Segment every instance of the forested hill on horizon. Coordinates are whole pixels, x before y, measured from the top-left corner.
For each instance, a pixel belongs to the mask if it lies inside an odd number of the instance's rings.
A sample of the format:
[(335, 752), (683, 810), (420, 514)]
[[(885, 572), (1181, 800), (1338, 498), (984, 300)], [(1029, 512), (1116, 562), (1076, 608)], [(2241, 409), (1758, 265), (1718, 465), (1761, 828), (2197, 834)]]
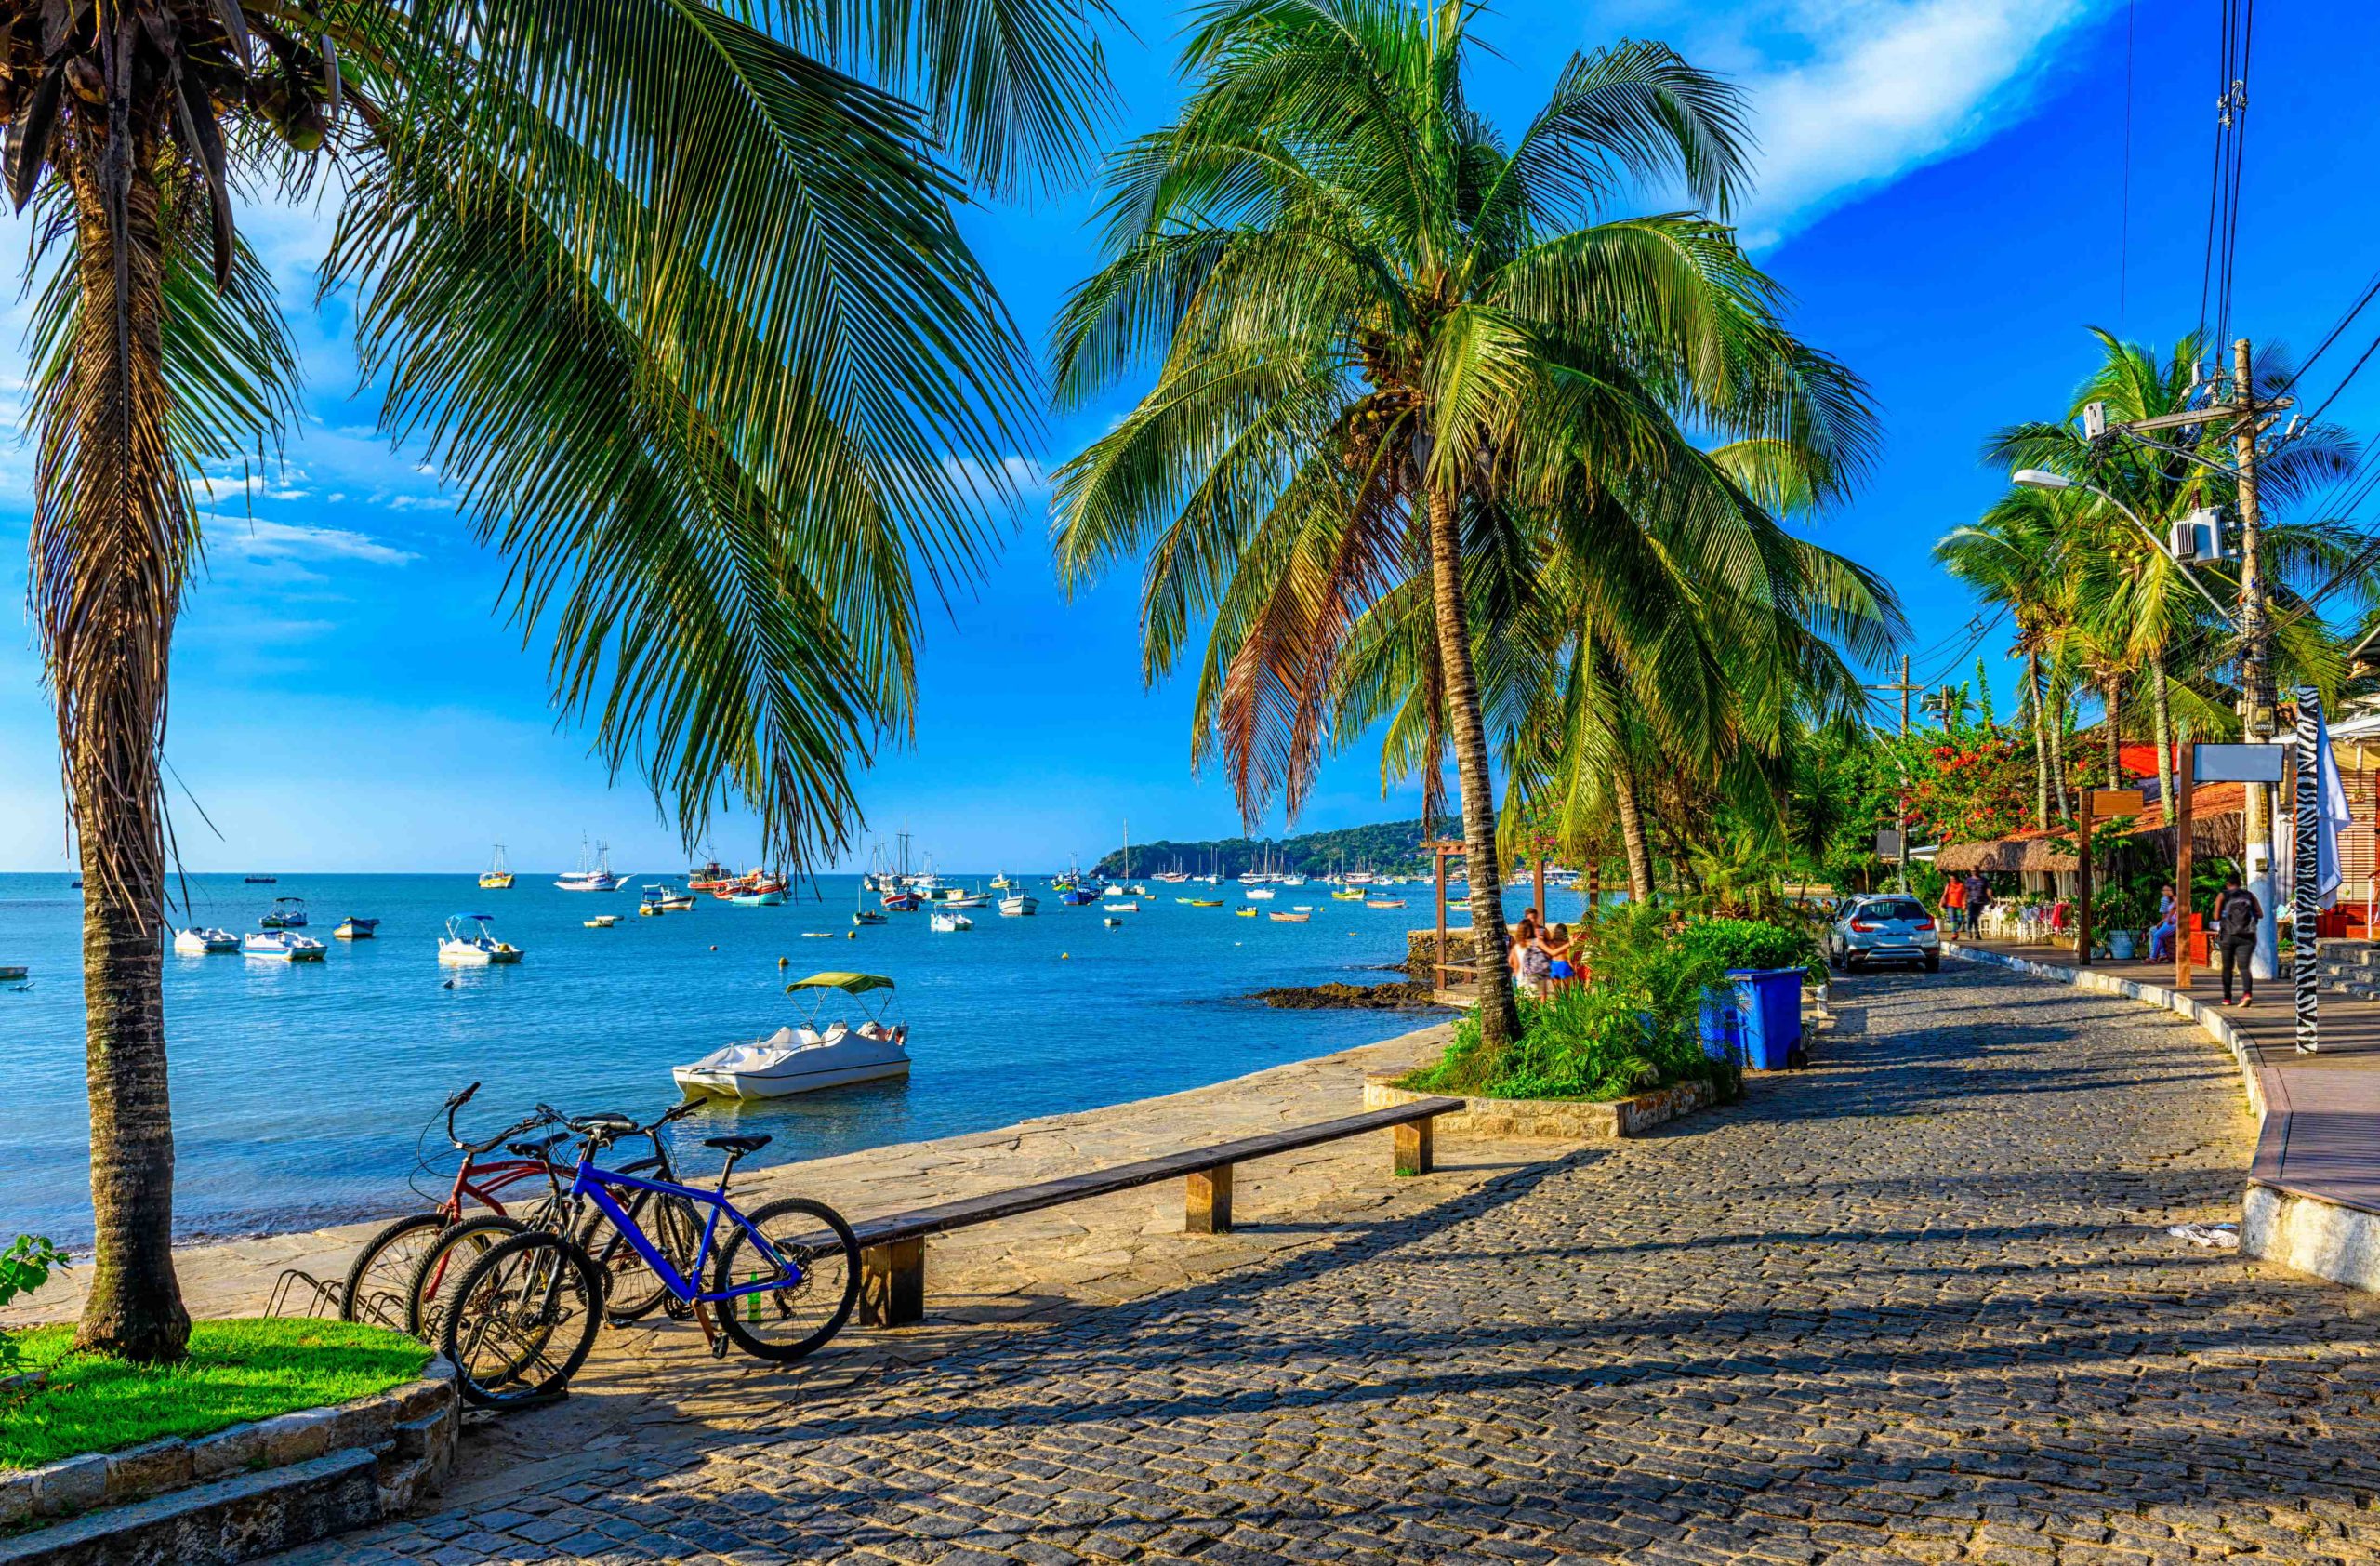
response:
[[(1422, 868), (1423, 821), (1418, 819), (1261, 840), (1249, 838), (1195, 841), (1160, 840), (1130, 847), (1130, 873), (1144, 876), (1175, 869), (1190, 873), (1216, 871), (1228, 876), (1262, 867), (1316, 876), (1336, 869), (1389, 870), (1403, 873)], [(1100, 859), (1091, 873), (1110, 878), (1126, 874), (1126, 851), (1119, 848)]]

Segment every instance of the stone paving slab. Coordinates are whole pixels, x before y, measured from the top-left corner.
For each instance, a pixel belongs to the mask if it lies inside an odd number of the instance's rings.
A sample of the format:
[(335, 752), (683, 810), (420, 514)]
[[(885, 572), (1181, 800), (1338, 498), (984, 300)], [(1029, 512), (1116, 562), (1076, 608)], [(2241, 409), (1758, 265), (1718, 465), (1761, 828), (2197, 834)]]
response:
[[(2067, 1563), (2380, 1560), (2380, 1307), (2370, 1298), (2172, 1240), (2164, 1227), (2233, 1211), (2253, 1133), (2228, 1057), (2171, 1015), (1984, 969), (1845, 980), (1843, 1019), (1821, 1068), (1756, 1081), (1745, 1100), (1628, 1144), (1393, 1185), (1363, 1222), (1319, 1222), (1315, 1239), (1117, 1304), (885, 1336), (906, 1347), (725, 1381), (642, 1425), (475, 1480), (430, 1512), (286, 1558), (292, 1564), (588, 1560), (1061, 1563), (2016, 1560)], [(1187, 1245), (1144, 1251), (1109, 1286), (1127, 1294)], [(686, 1367), (655, 1358), (642, 1397)]]

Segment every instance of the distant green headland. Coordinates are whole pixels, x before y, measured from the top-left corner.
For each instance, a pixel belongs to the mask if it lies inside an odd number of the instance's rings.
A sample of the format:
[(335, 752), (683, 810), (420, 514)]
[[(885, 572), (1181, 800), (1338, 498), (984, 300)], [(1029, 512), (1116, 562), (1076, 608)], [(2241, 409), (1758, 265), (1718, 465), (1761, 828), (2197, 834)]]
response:
[[(1424, 838), (1424, 822), (1416, 819), (1269, 839), (1240, 838), (1199, 841), (1160, 840), (1130, 847), (1130, 873), (1144, 876), (1176, 869), (1193, 874), (1216, 872), (1228, 876), (1264, 867), (1293, 873), (1317, 876), (1335, 869), (1410, 872), (1427, 867), (1419, 848)], [(1109, 878), (1127, 874), (1126, 852), (1119, 848), (1100, 859), (1091, 873)]]

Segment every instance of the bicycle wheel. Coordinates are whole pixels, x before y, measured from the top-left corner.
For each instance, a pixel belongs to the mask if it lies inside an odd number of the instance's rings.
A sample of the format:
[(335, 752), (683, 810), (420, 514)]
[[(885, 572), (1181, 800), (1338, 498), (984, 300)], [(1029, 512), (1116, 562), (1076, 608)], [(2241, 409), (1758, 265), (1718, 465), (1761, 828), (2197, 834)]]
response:
[(511, 1237), (472, 1262), (456, 1281), (442, 1322), (439, 1350), (457, 1368), (459, 1391), (465, 1400), (480, 1407), (516, 1407), (561, 1396), (589, 1351), (600, 1325), (601, 1290), (592, 1260), (576, 1244), (556, 1234), (530, 1230)]
[(405, 1289), (403, 1322), (404, 1332), (427, 1343), (438, 1343), (443, 1318), (453, 1288), (471, 1264), (509, 1238), (524, 1231), (527, 1226), (513, 1217), (483, 1214), (451, 1226), (425, 1248)]
[(350, 1322), (365, 1322), (401, 1330), (404, 1325), (411, 1281), (423, 1254), (449, 1224), (443, 1212), (411, 1214), (389, 1224), (365, 1241), (344, 1278), (340, 1299), (340, 1320)]
[[(717, 1302), (711, 1309), (732, 1341), (747, 1353), (764, 1360), (786, 1362), (811, 1353), (829, 1340), (851, 1315), (859, 1288), (859, 1248), (849, 1224), (824, 1202), (791, 1197), (769, 1204), (746, 1216), (791, 1271), (785, 1286)], [(777, 1275), (745, 1228), (723, 1217), (721, 1228), (731, 1231), (716, 1255), (711, 1290), (719, 1293), (739, 1282), (769, 1281)]]
[[(599, 1212), (592, 1215), (578, 1236), (580, 1244), (594, 1256), (606, 1291), (605, 1320), (612, 1326), (625, 1326), (678, 1299), (668, 1286), (622, 1232)], [(692, 1284), (703, 1226), (691, 1202), (680, 1196), (640, 1191), (626, 1210), (648, 1241)]]

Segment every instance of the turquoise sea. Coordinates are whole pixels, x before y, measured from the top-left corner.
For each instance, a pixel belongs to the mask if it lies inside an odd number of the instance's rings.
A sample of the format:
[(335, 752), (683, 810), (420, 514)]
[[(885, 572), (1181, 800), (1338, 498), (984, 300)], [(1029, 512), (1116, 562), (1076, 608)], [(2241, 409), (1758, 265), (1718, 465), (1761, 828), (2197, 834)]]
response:
[[(1411, 1014), (1275, 1010), (1242, 998), (1262, 986), (1382, 978), (1374, 969), (1403, 961), (1405, 930), (1430, 922), (1430, 888), (1407, 886), (1402, 911), (1329, 900), (1327, 888), (1282, 889), (1267, 909), (1314, 908), (1303, 926), (1181, 906), (1177, 895), (1239, 896), (1238, 892), (1157, 884), (1119, 930), (1104, 927), (1100, 907), (1064, 909), (1037, 876), (1038, 916), (1006, 920), (985, 908), (969, 933), (932, 934), (923, 914), (898, 915), (849, 939), (856, 878), (827, 876), (783, 909), (739, 909), (704, 896), (694, 912), (636, 918), (641, 876), (617, 894), (563, 893), (547, 873), (522, 873), (514, 890), (481, 893), (472, 875), (366, 876), (285, 874), (270, 886), (222, 874), (189, 878), (197, 922), (250, 931), (276, 895), (304, 897), (328, 960), (308, 964), (167, 955), (165, 984), (178, 1145), (177, 1228), (185, 1237), (287, 1231), (414, 1206), (420, 1158), (450, 1173), (453, 1156), (435, 1123), (444, 1095), (474, 1079), (484, 1082), (463, 1124), (483, 1136), (544, 1099), (566, 1109), (615, 1108), (646, 1118), (678, 1098), (668, 1068), (801, 1016), (786, 980), (815, 970), (859, 969), (896, 979), (890, 1015), (911, 1024), (912, 1079), (703, 1113), (677, 1127), (690, 1168), (710, 1163), (699, 1139), (732, 1127), (774, 1134), (762, 1163), (813, 1158), (1183, 1090), (1284, 1062), (1394, 1036), (1419, 1025)], [(30, 988), (0, 987), (0, 1237), (24, 1230), (82, 1244), (90, 1228), (79, 954), (80, 896), (63, 875), (0, 875), (0, 965), (30, 965)], [(434, 945), (448, 915), (485, 911), (526, 956), (517, 968), (442, 969)], [(339, 943), (330, 932), (346, 914), (381, 919), (376, 940)], [(626, 915), (613, 930), (582, 928), (599, 911)], [(1554, 918), (1575, 910), (1575, 897), (1557, 893)]]

